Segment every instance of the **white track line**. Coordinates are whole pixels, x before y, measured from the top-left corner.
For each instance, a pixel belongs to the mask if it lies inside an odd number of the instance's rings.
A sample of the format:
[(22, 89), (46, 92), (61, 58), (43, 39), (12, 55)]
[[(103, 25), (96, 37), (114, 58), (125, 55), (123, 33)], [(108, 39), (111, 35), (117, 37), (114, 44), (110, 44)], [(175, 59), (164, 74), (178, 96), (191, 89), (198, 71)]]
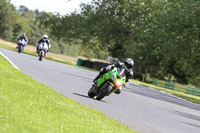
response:
[(0, 55), (2, 55), (12, 66), (18, 70), (20, 70), (13, 62), (2, 53), (0, 51)]

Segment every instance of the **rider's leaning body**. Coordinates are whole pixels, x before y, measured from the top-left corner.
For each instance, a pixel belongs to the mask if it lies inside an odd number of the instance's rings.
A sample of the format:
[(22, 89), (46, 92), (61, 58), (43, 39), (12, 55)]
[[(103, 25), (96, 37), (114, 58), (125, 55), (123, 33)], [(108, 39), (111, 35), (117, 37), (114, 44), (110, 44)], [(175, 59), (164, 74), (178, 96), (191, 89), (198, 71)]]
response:
[[(129, 79), (133, 78), (133, 72), (132, 68), (134, 64), (134, 61), (130, 58), (126, 58), (128, 59), (125, 59), (124, 63), (119, 62), (115, 64), (111, 65), (108, 66), (101, 69), (99, 74), (97, 76), (93, 81), (95, 84), (99, 78), (106, 73), (110, 71), (115, 67), (119, 67), (117, 68), (123, 67), (125, 70), (126, 82), (129, 82)], [(121, 92), (121, 89), (118, 89), (118, 91), (114, 92), (118, 94)]]
[(28, 42), (28, 41), (26, 36), (24, 32), (18, 39), (17, 45), (19, 41), (19, 40), (23, 40), (23, 38), (26, 43)]
[(49, 39), (48, 41), (48, 36), (47, 35), (43, 35), (43, 38), (40, 39), (37, 43), (38, 43), (36, 49), (37, 54), (38, 52), (40, 43), (45, 42), (46, 42), (48, 46), (48, 51), (51, 46), (50, 41)]

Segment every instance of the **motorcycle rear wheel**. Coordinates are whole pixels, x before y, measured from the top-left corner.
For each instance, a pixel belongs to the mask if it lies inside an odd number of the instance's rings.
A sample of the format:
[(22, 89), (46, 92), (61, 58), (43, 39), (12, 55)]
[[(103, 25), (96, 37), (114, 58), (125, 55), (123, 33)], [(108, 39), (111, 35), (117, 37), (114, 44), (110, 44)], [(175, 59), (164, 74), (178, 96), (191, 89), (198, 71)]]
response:
[(101, 100), (102, 99), (109, 94), (110, 91), (112, 90), (113, 86), (109, 84), (105, 86), (106, 87), (101, 89), (103, 90), (99, 92), (96, 97), (97, 100)]

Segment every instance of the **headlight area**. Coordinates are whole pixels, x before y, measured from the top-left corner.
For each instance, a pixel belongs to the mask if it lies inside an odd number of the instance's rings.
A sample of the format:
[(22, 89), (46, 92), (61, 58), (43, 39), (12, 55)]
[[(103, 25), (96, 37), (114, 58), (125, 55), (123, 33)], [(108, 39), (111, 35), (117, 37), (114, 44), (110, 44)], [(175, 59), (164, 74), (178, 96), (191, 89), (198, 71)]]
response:
[(119, 87), (123, 84), (122, 83), (121, 81), (118, 81), (114, 82), (114, 84), (115, 87)]

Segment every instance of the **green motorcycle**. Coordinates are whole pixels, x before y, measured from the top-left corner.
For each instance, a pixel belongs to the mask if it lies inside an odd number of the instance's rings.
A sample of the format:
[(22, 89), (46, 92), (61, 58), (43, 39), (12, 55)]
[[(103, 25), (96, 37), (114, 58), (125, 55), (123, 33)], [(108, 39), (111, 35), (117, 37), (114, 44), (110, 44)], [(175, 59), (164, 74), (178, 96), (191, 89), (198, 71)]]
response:
[(96, 96), (96, 99), (99, 100), (103, 99), (106, 96), (108, 96), (119, 89), (119, 87), (120, 87), (125, 84), (126, 78), (125, 74), (125, 70), (124, 68), (120, 68), (114, 67), (112, 70), (106, 73), (99, 78), (96, 83), (92, 86), (88, 92), (88, 96), (92, 98)]

